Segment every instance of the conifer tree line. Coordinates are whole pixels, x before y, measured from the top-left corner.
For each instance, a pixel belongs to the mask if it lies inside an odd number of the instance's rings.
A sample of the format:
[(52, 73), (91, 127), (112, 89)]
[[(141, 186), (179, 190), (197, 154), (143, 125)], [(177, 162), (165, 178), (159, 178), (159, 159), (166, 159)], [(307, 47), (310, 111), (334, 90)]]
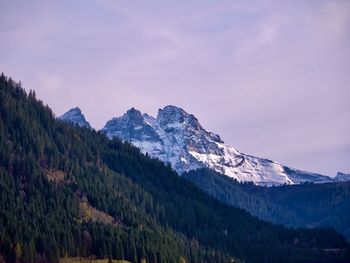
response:
[[(58, 262), (63, 257), (89, 257), (123, 259), (133, 262), (177, 263), (182, 262), (278, 262), (342, 262), (349, 258), (349, 245), (343, 237), (331, 229), (291, 229), (259, 220), (241, 209), (229, 207), (210, 197), (186, 180), (180, 177), (168, 166), (143, 154), (136, 148), (117, 139), (109, 140), (101, 133), (63, 123), (56, 120), (50, 108), (37, 99), (34, 90), (27, 94), (21, 86), (2, 74), (0, 81), (0, 261), (13, 262)], [(85, 199), (91, 207), (113, 218), (112, 224), (93, 219), (82, 218), (81, 204)]]

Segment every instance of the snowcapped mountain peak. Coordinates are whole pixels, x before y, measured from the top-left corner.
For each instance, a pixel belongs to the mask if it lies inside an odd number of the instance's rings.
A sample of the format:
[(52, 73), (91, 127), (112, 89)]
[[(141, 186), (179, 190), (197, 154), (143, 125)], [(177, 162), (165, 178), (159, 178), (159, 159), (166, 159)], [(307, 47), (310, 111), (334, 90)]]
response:
[(114, 118), (106, 123), (105, 127), (101, 130), (110, 138), (116, 136), (125, 141), (129, 141), (137, 147), (144, 153), (148, 153), (152, 157), (157, 158), (166, 163), (168, 163), (180, 174), (186, 171), (207, 167), (238, 180), (239, 181), (251, 181), (257, 184), (266, 185), (274, 185), (299, 183), (307, 181), (322, 182), (326, 182), (332, 180), (328, 177), (304, 172), (288, 168), (273, 161), (244, 154), (225, 144), (218, 135), (208, 131), (202, 127), (198, 120), (195, 116), (176, 106), (169, 105), (159, 110), (156, 118), (132, 108), (121, 117)]
[[(330, 177), (298, 170), (287, 167), (273, 161), (248, 155), (240, 152), (224, 143), (220, 136), (207, 130), (202, 127), (198, 119), (193, 115), (178, 107), (172, 105), (168, 105), (158, 111), (157, 117), (155, 118), (132, 107), (120, 117), (115, 117), (108, 121), (101, 131), (105, 133), (109, 138), (118, 137), (124, 141), (128, 141), (140, 149), (143, 153), (147, 153), (151, 156), (171, 165), (180, 175), (187, 171), (207, 167), (240, 181), (251, 181), (256, 184), (265, 185), (296, 184), (306, 182), (310, 182), (319, 183), (337, 181), (350, 180), (350, 175), (339, 173), (334, 179)], [(71, 123), (92, 129), (78, 106), (70, 110), (58, 118), (62, 121)]]
[(66, 122), (72, 123), (77, 125), (81, 127), (85, 127), (91, 129), (92, 129), (91, 125), (89, 123), (85, 118), (85, 117), (82, 113), (81, 109), (78, 107), (76, 107), (71, 109), (62, 115), (57, 118), (60, 120)]

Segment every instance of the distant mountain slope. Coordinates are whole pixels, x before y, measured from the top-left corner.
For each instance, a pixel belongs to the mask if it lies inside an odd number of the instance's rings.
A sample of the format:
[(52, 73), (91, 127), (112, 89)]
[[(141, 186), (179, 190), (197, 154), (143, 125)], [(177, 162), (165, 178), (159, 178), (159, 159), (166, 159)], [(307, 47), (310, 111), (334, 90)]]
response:
[(28, 94), (14, 82), (1, 75), (0, 82), (0, 257), (7, 262), (58, 262), (61, 256), (88, 256), (95, 255), (100, 258), (117, 258), (139, 263), (143, 258), (148, 262), (165, 262), (169, 263), (188, 262), (238, 262), (237, 257), (249, 262), (346, 262), (349, 258), (349, 245), (342, 236), (330, 229), (294, 230), (265, 222), (251, 216), (243, 210), (224, 205), (205, 194), (191, 183), (180, 177), (161, 162), (142, 155), (138, 149), (117, 139), (109, 140), (103, 134), (84, 128), (65, 124), (55, 119), (50, 109), (37, 100), (33, 91)]
[(350, 181), (350, 174), (342, 173), (343, 172), (338, 172), (335, 178), (336, 181)]
[(341, 181), (336, 177), (333, 178), (326, 176), (315, 173), (308, 172), (291, 168), (287, 167), (288, 166), (283, 166), (284, 171), (293, 182), (295, 184), (299, 184), (309, 182), (317, 184), (318, 183), (325, 183), (336, 182)]
[(251, 183), (242, 184), (214, 171), (207, 169), (194, 170), (183, 174), (183, 177), (189, 180), (209, 194), (219, 200), (227, 204), (245, 209), (253, 215), (257, 216), (262, 219), (272, 222), (297, 227), (331, 227), (343, 234), (350, 240), (350, 182), (344, 182), (320, 184), (306, 184), (272, 187), (266, 187), (256, 186)]
[(276, 185), (301, 183), (307, 181), (318, 183), (330, 182), (334, 180), (329, 177), (300, 171), (289, 168), (269, 160), (241, 153), (234, 148), (227, 145), (221, 140), (220, 136), (205, 130), (194, 115), (186, 113), (183, 109), (173, 106), (167, 106), (158, 111), (158, 116), (154, 118), (133, 108), (129, 110), (121, 117), (114, 118), (106, 123), (105, 127), (101, 130), (110, 138), (117, 137), (125, 141), (129, 141), (134, 145), (140, 148), (143, 153), (147, 153), (152, 157), (157, 158), (170, 165), (180, 174), (184, 172), (201, 168), (207, 167), (240, 181), (251, 181), (259, 185)]

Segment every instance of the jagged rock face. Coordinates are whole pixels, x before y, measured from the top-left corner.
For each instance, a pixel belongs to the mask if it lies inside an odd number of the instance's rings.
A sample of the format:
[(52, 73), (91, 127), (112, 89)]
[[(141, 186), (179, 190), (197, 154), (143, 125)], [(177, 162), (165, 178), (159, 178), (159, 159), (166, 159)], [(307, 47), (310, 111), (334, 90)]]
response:
[(122, 117), (114, 118), (108, 122), (102, 130), (107, 133), (109, 137), (115, 137), (115, 136), (127, 141), (144, 141), (157, 142), (159, 141), (159, 137), (152, 127), (144, 121), (144, 117), (141, 112), (133, 108), (129, 109)]
[(174, 169), (181, 173), (192, 168), (197, 168), (204, 167), (186, 151), (186, 142), (190, 140), (184, 136), (185, 129), (189, 124), (187, 116), (189, 115), (180, 109), (174, 111), (169, 108), (165, 108), (159, 111), (157, 118), (144, 114), (142, 116), (141, 112), (132, 108), (125, 113), (122, 117), (111, 119), (102, 130), (110, 138), (117, 136), (123, 140), (129, 141), (142, 150), (142, 152), (147, 153), (151, 156), (171, 164)]
[(274, 184), (293, 183), (282, 166), (274, 162), (264, 159), (258, 158), (240, 153), (232, 147), (227, 146), (220, 138), (220, 136), (205, 130), (200, 124), (197, 118), (191, 114), (186, 113), (183, 109), (173, 106), (168, 106), (159, 110), (156, 118), (152, 117), (147, 114), (142, 115), (140, 111), (132, 109), (121, 117), (110, 120), (102, 130), (110, 138), (116, 136), (122, 139), (130, 142), (141, 149), (141, 151), (170, 164), (180, 174), (189, 170), (208, 167), (241, 181), (252, 181), (258, 184), (264, 184), (269, 185)]
[(80, 109), (81, 108), (76, 107), (71, 109), (67, 112), (63, 114), (64, 115), (58, 117), (59, 120), (66, 122), (75, 124), (81, 127), (85, 127), (91, 129), (93, 129), (92, 128), (89, 123), (86, 120)]

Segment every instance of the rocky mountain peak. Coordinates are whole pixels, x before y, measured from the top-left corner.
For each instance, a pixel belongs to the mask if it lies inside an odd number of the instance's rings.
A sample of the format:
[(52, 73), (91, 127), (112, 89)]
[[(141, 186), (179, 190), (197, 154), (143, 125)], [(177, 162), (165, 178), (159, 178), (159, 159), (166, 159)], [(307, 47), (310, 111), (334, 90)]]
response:
[(122, 117), (117, 117), (112, 119), (106, 123), (102, 130), (110, 138), (114, 137), (118, 137), (123, 140), (132, 141), (137, 140), (142, 141), (147, 140), (154, 141), (158, 140), (158, 135), (150, 125), (146, 122), (143, 114), (138, 110), (134, 108), (130, 108)]
[(85, 118), (80, 108), (78, 107), (76, 107), (71, 109), (62, 115), (57, 118), (60, 120), (66, 122), (75, 124), (81, 127), (85, 127), (91, 129), (92, 129), (91, 125), (89, 123)]
[(68, 111), (69, 112), (75, 112), (81, 114), (82, 114), (81, 109), (77, 106), (73, 108)]
[(160, 126), (164, 128), (171, 129), (177, 128), (180, 129), (189, 129), (187, 128), (193, 129), (198, 131), (203, 129), (200, 124), (197, 118), (193, 115), (188, 113), (184, 110), (181, 108), (172, 105), (168, 105), (163, 108), (164, 109), (159, 109), (156, 119)]
[(171, 124), (179, 124), (184, 123), (185, 120), (188, 115), (189, 114), (182, 109), (178, 107), (172, 105), (168, 105), (163, 108), (158, 110), (157, 119), (156, 117), (157, 120), (161, 126), (165, 126)]
[(124, 115), (124, 117), (129, 119), (132, 120), (143, 121), (143, 116), (141, 112), (141, 111), (138, 110), (133, 107), (127, 111)]

